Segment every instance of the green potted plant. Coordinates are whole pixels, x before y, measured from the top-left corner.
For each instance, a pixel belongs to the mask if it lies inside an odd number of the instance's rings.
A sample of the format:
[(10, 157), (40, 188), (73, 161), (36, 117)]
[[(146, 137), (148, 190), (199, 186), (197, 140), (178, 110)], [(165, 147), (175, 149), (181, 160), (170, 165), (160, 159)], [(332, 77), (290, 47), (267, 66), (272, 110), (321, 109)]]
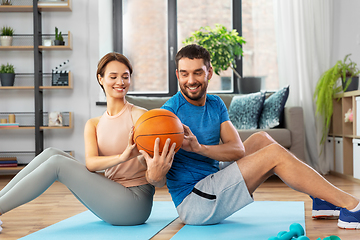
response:
[(62, 33), (61, 31), (59, 32), (57, 27), (55, 27), (55, 36), (54, 45), (64, 45), (65, 43), (63, 39)]
[(1, 85), (4, 86), (13, 86), (14, 84), (15, 74), (15, 70), (14, 65), (8, 63), (5, 65), (6, 64), (2, 64), (0, 67), (0, 73)]
[[(349, 85), (351, 88), (351, 90), (357, 90), (358, 86), (360, 70), (357, 68), (357, 64), (351, 61), (349, 57), (351, 54), (345, 56), (344, 60), (337, 61), (335, 65), (323, 73), (317, 83), (313, 98), (316, 102), (316, 114), (320, 114), (323, 118), (323, 134), (321, 139), (320, 144), (323, 144), (328, 133), (333, 112), (333, 100), (336, 94), (345, 91), (349, 90)], [(339, 83), (340, 80), (342, 84)]]
[(1, 29), (1, 34), (0, 41), (2, 46), (11, 46), (13, 38), (14, 30), (13, 28), (7, 26), (3, 26)]
[[(345, 56), (344, 61), (339, 61), (339, 72), (341, 75), (343, 89), (345, 92), (350, 91), (358, 90), (359, 78), (360, 71), (356, 63), (352, 61), (349, 57), (352, 54), (349, 54)], [(348, 62), (347, 64), (347, 60), (349, 60)]]
[[(243, 55), (242, 45), (246, 43), (246, 42), (238, 33), (235, 29), (230, 31), (224, 26), (220, 24), (216, 24), (213, 29), (208, 26), (202, 27), (198, 30), (192, 33), (190, 37), (186, 38), (183, 42), (183, 44), (187, 45), (195, 43), (203, 47), (209, 51), (211, 55), (211, 63), (213, 67), (215, 74), (220, 75), (221, 70), (226, 70), (230, 67), (235, 74), (240, 79), (240, 85), (246, 81), (246, 79), (242, 78), (236, 70), (236, 58)], [(240, 89), (243, 94), (244, 87)], [(253, 83), (257, 80), (252, 80), (252, 85)], [(261, 77), (259, 81), (261, 83)], [(259, 89), (260, 91), (260, 84)]]

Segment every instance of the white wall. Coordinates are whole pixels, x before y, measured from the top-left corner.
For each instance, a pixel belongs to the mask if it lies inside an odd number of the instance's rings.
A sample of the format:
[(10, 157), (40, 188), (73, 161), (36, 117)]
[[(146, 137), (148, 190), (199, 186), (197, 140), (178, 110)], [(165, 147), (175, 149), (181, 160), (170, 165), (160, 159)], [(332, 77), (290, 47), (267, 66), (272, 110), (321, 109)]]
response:
[[(45, 130), (45, 134), (44, 148), (51, 146), (66, 150), (74, 150), (76, 158), (84, 162), (84, 150), (83, 131), (85, 123), (89, 118), (97, 116), (101, 112), (105, 111), (105, 107), (96, 107), (95, 103), (98, 99), (98, 93), (99, 89), (95, 76), (97, 63), (99, 59), (99, 5), (98, 0), (72, 0), (72, 12), (46, 12), (42, 13), (42, 30), (43, 34), (53, 34), (56, 25), (63, 33), (70, 31), (72, 34), (73, 51), (43, 51), (43, 71), (48, 72), (63, 61), (69, 59), (70, 68), (73, 78), (73, 89), (67, 90), (44, 90), (44, 111), (68, 111), (73, 112), (73, 129), (69, 130)], [(33, 90), (10, 90), (8, 91), (0, 90), (0, 112), (7, 112), (34, 111)], [(35, 147), (34, 136), (33, 130), (0, 130), (0, 151), (9, 151), (24, 150), (33, 151)], [(32, 13), (0, 13), (0, 21), (3, 25), (7, 25), (13, 27), (17, 34), (33, 34), (33, 22)], [(33, 53), (30, 51), (0, 51), (0, 63), (10, 62), (14, 64), (17, 72), (34, 72), (33, 62)]]
[(333, 42), (332, 63), (335, 64), (337, 60), (343, 60), (346, 55), (350, 53), (353, 54), (349, 57), (358, 64), (358, 67), (360, 67), (360, 0), (334, 0), (334, 7)]

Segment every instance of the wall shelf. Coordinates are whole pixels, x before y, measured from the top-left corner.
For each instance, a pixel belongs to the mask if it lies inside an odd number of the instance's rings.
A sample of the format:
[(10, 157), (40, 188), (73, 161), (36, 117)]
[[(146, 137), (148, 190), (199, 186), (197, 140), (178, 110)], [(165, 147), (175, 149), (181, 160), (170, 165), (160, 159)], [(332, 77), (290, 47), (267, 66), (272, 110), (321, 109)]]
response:
[[(73, 72), (69, 71), (68, 76), (68, 86), (40, 86), (39, 89), (46, 89), (50, 90), (55, 89), (71, 89), (73, 88), (72, 77), (72, 73)], [(0, 86), (0, 90), (34, 90), (34, 86)], [(43, 75), (51, 75), (51, 73), (46, 73)], [(29, 75), (34, 75), (32, 74), (26, 74)]]
[(33, 6), (27, 5), (22, 5), (14, 6), (12, 5), (8, 6), (0, 5), (0, 12), (32, 12), (33, 10)]
[[(39, 50), (44, 51), (49, 51), (68, 50), (72, 50), (72, 36), (70, 31), (69, 30), (67, 34), (63, 34), (66, 45), (59, 45), (45, 46), (39, 45)], [(19, 51), (28, 50), (32, 51), (34, 50), (34, 46), (33, 45), (25, 46), (16, 46), (12, 45), (14, 46), (0, 46), (0, 51)], [(42, 37), (47, 36), (51, 36), (52, 39), (56, 38), (55, 37), (55, 35), (47, 34)], [(20, 37), (23, 36), (25, 35), (16, 35)]]
[[(71, 0), (66, 0), (68, 1), (58, 2), (53, 2), (39, 1), (38, 3), (38, 7), (39, 11), (44, 12), (71, 12), (72, 10), (71, 4)], [(9, 5), (11, 6), (4, 5), (0, 5), (0, 12), (33, 12), (33, 6), (31, 5)]]
[[(35, 129), (35, 114), (32, 112), (0, 112), (0, 119), (4, 118), (6, 119), (7, 118), (9, 114), (14, 114), (15, 116), (16, 121), (14, 121), (20, 125), (16, 127), (9, 126), (11, 125), (5, 127), (3, 126), (0, 127), (0, 130), (18, 130)], [(72, 112), (61, 112), (63, 121), (63, 126), (48, 126), (48, 117), (49, 113), (44, 111), (43, 116), (43, 121), (44, 125), (39, 127), (41, 130), (48, 129), (69, 129), (73, 128), (73, 121)]]
[(34, 47), (32, 46), (0, 46), (0, 50), (16, 51), (18, 50), (20, 51), (21, 49), (21, 51), (25, 50), (29, 50), (33, 51), (34, 49)]
[[(25, 130), (29, 129), (32, 130), (36, 128), (34, 127), (1, 127), (0, 130)], [(39, 128), (43, 130), (48, 129), (71, 129), (72, 127), (73, 126), (68, 126), (56, 127), (52, 127), (42, 126)]]
[(0, 86), (0, 90), (32, 90), (35, 88), (32, 86)]

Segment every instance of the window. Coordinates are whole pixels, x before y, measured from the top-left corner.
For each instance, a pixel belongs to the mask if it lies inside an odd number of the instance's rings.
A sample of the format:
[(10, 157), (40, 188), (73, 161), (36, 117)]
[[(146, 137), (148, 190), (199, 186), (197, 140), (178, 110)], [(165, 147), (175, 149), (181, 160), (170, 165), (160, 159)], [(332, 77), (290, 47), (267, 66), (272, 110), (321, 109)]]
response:
[[(198, 0), (195, 7), (189, 7), (194, 4), (193, 0), (113, 0), (114, 50), (125, 54), (130, 60), (135, 68), (132, 79), (133, 84), (130, 90), (130, 94), (167, 96), (175, 94), (178, 90), (175, 72), (175, 65), (174, 58), (177, 51), (183, 46), (182, 41), (194, 31), (204, 26), (214, 27), (217, 22), (231, 29), (235, 29), (244, 37), (247, 42), (243, 47), (244, 51), (243, 64), (241, 59), (237, 60), (237, 71), (244, 76), (265, 76), (264, 89), (278, 89), (278, 83), (275, 34), (272, 1), (262, 0), (218, 0), (210, 1)], [(238, 85), (231, 70), (221, 72), (221, 76), (214, 75), (209, 85), (209, 92), (224, 92), (235, 93), (239, 92)]]
[(134, 70), (132, 77), (132, 82), (130, 92), (147, 93), (168, 93), (168, 70), (166, 66), (168, 62), (167, 53), (167, 48), (168, 44), (167, 39), (167, 0), (123, 0), (123, 51), (124, 55), (128, 57), (133, 66)]
[(279, 89), (277, 57), (277, 51), (275, 29), (275, 22), (273, 13), (273, 1), (263, 0), (242, 0), (242, 34), (247, 43), (243, 45), (243, 76), (260, 76), (264, 77), (262, 84), (262, 89), (271, 90)]
[[(182, 41), (191, 35), (192, 32), (200, 29), (200, 27), (210, 26), (211, 28), (215, 27), (215, 24), (223, 24), (228, 30), (232, 29), (232, 0), (210, 1), (199, 1), (195, 7), (188, 7), (193, 5), (193, 0), (181, 0), (177, 2), (177, 39), (178, 51), (183, 47)], [(221, 76), (214, 74), (208, 86), (208, 92), (220, 92), (222, 91), (233, 92), (232, 75), (232, 70), (230, 69), (221, 72)]]

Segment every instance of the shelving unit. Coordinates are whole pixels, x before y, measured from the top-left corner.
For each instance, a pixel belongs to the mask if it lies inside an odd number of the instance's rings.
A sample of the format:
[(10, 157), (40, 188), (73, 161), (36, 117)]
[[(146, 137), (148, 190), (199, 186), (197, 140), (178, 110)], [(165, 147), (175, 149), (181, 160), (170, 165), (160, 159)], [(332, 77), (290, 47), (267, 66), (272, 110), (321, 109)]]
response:
[[(360, 139), (360, 136), (356, 135), (356, 128), (360, 126), (356, 126), (356, 102), (355, 98), (360, 96), (360, 90), (356, 91), (346, 92), (339, 94), (335, 95), (333, 102), (333, 112), (332, 121), (329, 132), (329, 137), (332, 137), (334, 139), (338, 137), (342, 138), (342, 155), (343, 171), (344, 172), (340, 173), (335, 170), (335, 174), (339, 174), (352, 178), (353, 176), (353, 146), (352, 139)], [(345, 114), (351, 108), (353, 112), (353, 122), (345, 122), (344, 118)], [(334, 142), (334, 156), (336, 156), (336, 152), (335, 141)], [(335, 157), (334, 158), (334, 167), (337, 160)]]
[[(25, 37), (32, 38), (33, 45), (17, 46), (17, 45), (6, 47), (8, 46), (0, 46), (0, 51), (33, 51), (34, 55), (34, 73), (31, 74), (34, 80), (33, 85), (27, 84), (22, 84), (25, 86), (15, 86), (7, 87), (0, 86), (0, 90), (3, 91), (19, 90), (24, 91), (29, 90), (34, 91), (34, 112), (32, 113), (34, 117), (34, 124), (31, 126), (22, 126), (9, 128), (5, 127), (0, 128), (0, 131), (15, 130), (34, 130), (35, 136), (35, 149), (33, 153), (35, 157), (44, 150), (44, 130), (53, 129), (69, 129), (73, 127), (72, 118), (72, 113), (67, 113), (69, 117), (67, 126), (58, 127), (50, 127), (44, 124), (44, 114), (46, 114), (43, 110), (43, 91), (61, 90), (72, 89), (72, 75), (69, 71), (69, 84), (66, 86), (51, 86), (51, 84), (43, 84), (43, 79), (46, 75), (51, 76), (51, 73), (43, 73), (42, 64), (43, 59), (42, 52), (47, 51), (72, 50), (72, 36), (69, 30), (67, 34), (63, 34), (66, 45), (60, 46), (42, 46), (42, 39), (46, 37), (48, 39), (54, 39), (54, 34), (42, 34), (42, 12), (71, 12), (71, 0), (59, 2), (49, 2), (33, 0), (33, 5), (20, 6), (18, 5), (0, 5), (0, 12), (26, 12), (33, 13), (33, 34), (24, 35)], [(0, 172), (5, 169), (8, 170), (20, 170), (22, 167), (14, 168), (0, 168)], [(0, 152), (0, 157), (7, 153), (8, 152)], [(21, 151), (13, 152), (13, 154), (21, 153)], [(22, 38), (21, 34), (16, 36), (17, 37)]]

